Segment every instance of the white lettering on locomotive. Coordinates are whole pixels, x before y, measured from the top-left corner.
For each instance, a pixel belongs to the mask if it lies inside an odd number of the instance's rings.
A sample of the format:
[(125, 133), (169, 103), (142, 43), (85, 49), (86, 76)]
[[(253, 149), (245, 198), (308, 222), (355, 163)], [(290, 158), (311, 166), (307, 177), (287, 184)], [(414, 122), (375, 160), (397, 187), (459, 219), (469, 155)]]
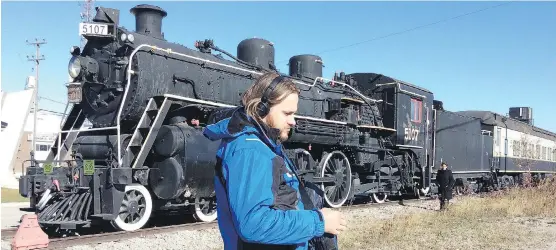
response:
[(404, 130), (404, 139), (406, 142), (409, 141), (416, 141), (418, 140), (418, 136), (420, 132), (418, 127), (405, 127)]

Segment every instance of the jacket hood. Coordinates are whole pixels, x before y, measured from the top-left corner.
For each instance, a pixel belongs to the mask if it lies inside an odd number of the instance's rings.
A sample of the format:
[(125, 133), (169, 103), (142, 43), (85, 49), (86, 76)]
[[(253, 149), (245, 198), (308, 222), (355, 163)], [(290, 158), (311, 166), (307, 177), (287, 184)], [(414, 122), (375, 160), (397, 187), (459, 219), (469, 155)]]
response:
[[(236, 108), (228, 108), (215, 111), (209, 118), (209, 125), (204, 129), (203, 133), (205, 137), (213, 141), (238, 137), (246, 133), (253, 133), (262, 138), (268, 143), (270, 143), (274, 146), (278, 144), (279, 129), (270, 128), (261, 123), (254, 122), (253, 119), (246, 114), (243, 107), (238, 107)], [(262, 136), (263, 132), (266, 136)]]

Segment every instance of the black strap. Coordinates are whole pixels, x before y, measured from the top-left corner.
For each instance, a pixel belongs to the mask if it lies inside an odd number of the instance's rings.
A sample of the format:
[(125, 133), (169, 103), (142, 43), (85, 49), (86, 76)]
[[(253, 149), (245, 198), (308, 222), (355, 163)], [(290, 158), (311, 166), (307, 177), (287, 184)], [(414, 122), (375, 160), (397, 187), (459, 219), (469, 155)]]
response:
[(270, 94), (274, 89), (285, 77), (281, 75), (279, 75), (279, 76), (273, 79), (273, 80), (265, 90), (261, 98), (261, 102), (265, 103), (269, 101), (268, 100)]

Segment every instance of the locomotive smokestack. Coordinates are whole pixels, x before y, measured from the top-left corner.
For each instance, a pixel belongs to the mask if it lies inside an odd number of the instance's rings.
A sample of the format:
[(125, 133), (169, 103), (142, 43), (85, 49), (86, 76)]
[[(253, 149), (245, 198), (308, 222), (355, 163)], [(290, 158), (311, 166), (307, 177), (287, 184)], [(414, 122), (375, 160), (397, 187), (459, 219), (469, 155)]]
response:
[(145, 4), (141, 4), (134, 7), (129, 11), (135, 16), (136, 24), (136, 32), (142, 34), (156, 38), (160, 39), (164, 39), (163, 36), (161, 26), (162, 28), (162, 20), (168, 13), (159, 7)]

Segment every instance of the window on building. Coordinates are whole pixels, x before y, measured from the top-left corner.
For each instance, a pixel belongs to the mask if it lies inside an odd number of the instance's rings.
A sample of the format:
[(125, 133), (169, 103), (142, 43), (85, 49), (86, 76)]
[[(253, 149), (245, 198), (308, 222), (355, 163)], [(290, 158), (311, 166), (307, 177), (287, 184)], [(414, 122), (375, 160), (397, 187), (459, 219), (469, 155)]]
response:
[(50, 150), (50, 146), (49, 145), (41, 144), (36, 144), (35, 147), (36, 145), (36, 149), (34, 150), (39, 151), (46, 151)]
[(413, 99), (412, 97), (411, 102), (411, 109), (410, 113), (411, 117), (411, 121), (417, 123), (421, 123), (422, 111), (422, 102), (421, 100)]

